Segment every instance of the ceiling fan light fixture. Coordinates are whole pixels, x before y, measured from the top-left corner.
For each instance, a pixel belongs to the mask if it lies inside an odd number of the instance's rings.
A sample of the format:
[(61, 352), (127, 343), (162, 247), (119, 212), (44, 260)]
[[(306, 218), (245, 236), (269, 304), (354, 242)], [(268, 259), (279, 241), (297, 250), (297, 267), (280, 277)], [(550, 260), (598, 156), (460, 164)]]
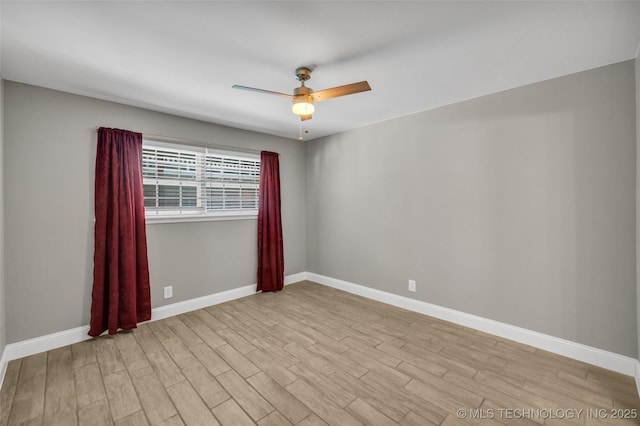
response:
[(310, 88), (305, 86), (305, 82), (310, 79), (312, 68), (308, 67), (300, 67), (295, 70), (296, 77), (300, 83), (300, 87), (295, 88), (292, 95), (247, 86), (233, 85), (233, 88), (280, 96), (292, 99), (293, 103), (292, 108), (292, 112), (300, 117), (301, 122), (311, 119), (315, 111), (314, 102), (372, 90), (367, 81), (363, 81), (335, 87), (315, 92)]
[(303, 116), (304, 115), (313, 115), (315, 108), (313, 102), (312, 96), (306, 95), (298, 95), (294, 97), (293, 102), (292, 111), (297, 115)]

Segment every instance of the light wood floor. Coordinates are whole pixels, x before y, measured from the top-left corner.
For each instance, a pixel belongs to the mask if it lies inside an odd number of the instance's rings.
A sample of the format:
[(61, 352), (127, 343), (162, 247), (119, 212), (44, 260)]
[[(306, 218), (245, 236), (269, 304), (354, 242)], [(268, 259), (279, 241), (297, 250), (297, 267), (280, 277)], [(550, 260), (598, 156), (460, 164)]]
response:
[(638, 424), (638, 420), (612, 421), (611, 416), (640, 417), (640, 404), (632, 378), (429, 317), (402, 310), (309, 282), (287, 286), (283, 292), (260, 294), (143, 325), (133, 331), (94, 339), (10, 362), (0, 397), (0, 424), (95, 425), (109, 424), (124, 425), (303, 425), (400, 424), (407, 425), (510, 424)]

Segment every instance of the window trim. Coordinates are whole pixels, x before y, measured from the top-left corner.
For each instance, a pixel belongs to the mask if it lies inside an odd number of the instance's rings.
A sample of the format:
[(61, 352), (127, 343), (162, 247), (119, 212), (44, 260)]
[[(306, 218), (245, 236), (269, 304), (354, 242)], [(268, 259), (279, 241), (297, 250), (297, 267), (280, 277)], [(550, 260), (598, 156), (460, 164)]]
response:
[(198, 222), (217, 221), (242, 220), (257, 220), (257, 208), (255, 213), (233, 214), (207, 215), (160, 215), (149, 217), (145, 217), (146, 224), (149, 225), (157, 224), (178, 223)]
[[(196, 222), (238, 220), (257, 220), (258, 208), (253, 209), (221, 210), (214, 213), (147, 214), (145, 208), (145, 223), (150, 224), (183, 223)], [(252, 160), (260, 160), (260, 153), (249, 153), (241, 150), (235, 151), (230, 148), (224, 149), (196, 144), (168, 142), (149, 137), (143, 139), (143, 147), (165, 148), (203, 153), (206, 154), (220, 155)], [(145, 178), (143, 174), (143, 183)]]

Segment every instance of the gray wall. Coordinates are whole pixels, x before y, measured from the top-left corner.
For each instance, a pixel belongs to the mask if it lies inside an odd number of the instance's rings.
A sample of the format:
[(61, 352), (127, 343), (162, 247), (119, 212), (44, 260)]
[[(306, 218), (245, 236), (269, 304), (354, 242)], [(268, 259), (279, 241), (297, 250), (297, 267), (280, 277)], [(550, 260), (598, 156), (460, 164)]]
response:
[(2, 356), (6, 343), (6, 319), (5, 286), (4, 248), (4, 195), (3, 170), (4, 122), (4, 80), (0, 77), (0, 357)]
[[(4, 114), (4, 81), (0, 74), (0, 357), (2, 357), (6, 343), (6, 337), (5, 284), (4, 253), (4, 199), (3, 166)], [(0, 3), (0, 16), (2, 7)], [(1, 44), (1, 34), (0, 36), (0, 46)], [(1, 54), (0, 61), (1, 63)]]
[[(408, 116), (307, 143), (307, 250), (309, 271), (428, 302), (630, 356), (637, 355), (635, 260), (635, 161), (636, 157), (634, 63), (628, 61)], [(407, 292), (407, 279), (417, 279), (417, 293)]]
[(636, 104), (636, 195), (636, 280), (636, 301), (637, 317), (638, 349), (638, 357), (640, 360), (640, 167), (637, 166), (640, 165), (640, 56), (635, 61), (635, 82)]
[[(297, 141), (229, 128), (70, 94), (7, 81), (5, 85), (5, 187), (6, 299), (6, 342), (11, 343), (88, 324), (89, 320), (93, 261), (93, 194), (96, 135), (96, 126), (117, 127), (141, 132), (234, 146), (280, 152), (283, 225), (286, 275), (306, 271), (306, 234), (304, 146)], [(197, 297), (256, 283), (256, 219), (209, 222), (147, 225), (149, 256), (153, 307)], [(174, 298), (165, 301), (161, 298), (164, 285), (174, 285)]]

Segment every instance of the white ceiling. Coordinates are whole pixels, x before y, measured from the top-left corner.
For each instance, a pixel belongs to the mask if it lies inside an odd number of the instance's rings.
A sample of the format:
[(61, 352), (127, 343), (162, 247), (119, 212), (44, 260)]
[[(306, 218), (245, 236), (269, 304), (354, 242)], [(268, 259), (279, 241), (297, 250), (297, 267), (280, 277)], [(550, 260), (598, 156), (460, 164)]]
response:
[(369, 81), (372, 91), (317, 103), (314, 119), (303, 123), (307, 140), (479, 96), (637, 57), (640, 40), (640, 1), (567, 2), (403, 1), (227, 1), (0, 1), (1, 53), (0, 69), (3, 78), (217, 123), (297, 139), (300, 125), (286, 98), (232, 89), (233, 83), (288, 93), (298, 86), (293, 70), (305, 64), (315, 68), (308, 86), (319, 90), (363, 80)]

